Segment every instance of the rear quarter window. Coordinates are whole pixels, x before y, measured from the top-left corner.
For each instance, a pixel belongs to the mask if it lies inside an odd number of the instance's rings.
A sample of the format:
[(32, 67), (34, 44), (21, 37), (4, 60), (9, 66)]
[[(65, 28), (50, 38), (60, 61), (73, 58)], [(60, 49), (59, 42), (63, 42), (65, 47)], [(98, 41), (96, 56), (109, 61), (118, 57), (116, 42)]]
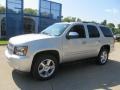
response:
[(100, 27), (100, 28), (102, 32), (105, 37), (113, 37), (112, 31), (108, 28), (106, 27)]

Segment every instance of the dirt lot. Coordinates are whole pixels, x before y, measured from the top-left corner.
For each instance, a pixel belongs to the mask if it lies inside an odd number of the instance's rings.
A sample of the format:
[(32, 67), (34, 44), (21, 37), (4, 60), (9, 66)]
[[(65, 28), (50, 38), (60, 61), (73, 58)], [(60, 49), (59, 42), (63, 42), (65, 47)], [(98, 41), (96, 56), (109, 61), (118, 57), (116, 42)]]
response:
[(28, 73), (24, 73), (13, 70), (7, 63), (6, 59), (4, 55), (5, 46), (0, 46), (0, 90), (120, 90), (120, 43), (116, 43), (115, 46), (115, 50), (114, 52), (110, 54), (110, 59), (108, 63), (104, 66), (100, 66), (95, 64), (94, 62), (90, 62), (90, 61), (76, 63), (63, 65), (61, 66), (59, 71), (56, 77), (51, 80), (42, 82), (43, 81), (35, 81)]

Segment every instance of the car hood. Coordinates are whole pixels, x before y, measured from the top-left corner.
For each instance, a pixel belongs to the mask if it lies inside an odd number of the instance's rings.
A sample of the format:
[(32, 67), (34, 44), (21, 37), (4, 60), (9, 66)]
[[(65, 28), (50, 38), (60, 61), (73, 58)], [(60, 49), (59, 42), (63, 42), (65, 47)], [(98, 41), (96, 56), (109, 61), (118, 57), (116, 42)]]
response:
[(9, 43), (16, 45), (22, 44), (34, 41), (38, 40), (51, 38), (55, 36), (50, 36), (42, 34), (27, 34), (25, 35), (16, 36), (11, 38), (10, 37)]

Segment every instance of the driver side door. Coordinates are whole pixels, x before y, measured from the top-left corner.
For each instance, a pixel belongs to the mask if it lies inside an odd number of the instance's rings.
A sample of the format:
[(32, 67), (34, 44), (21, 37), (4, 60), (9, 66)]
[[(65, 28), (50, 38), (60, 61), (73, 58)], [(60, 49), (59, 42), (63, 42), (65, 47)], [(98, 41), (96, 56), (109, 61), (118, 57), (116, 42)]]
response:
[[(84, 25), (80, 24), (81, 25), (76, 25), (72, 26), (72, 27), (68, 32), (66, 35), (66, 39), (64, 39), (63, 44), (63, 59), (65, 62), (75, 60), (81, 59), (86, 57), (87, 53), (88, 53), (87, 48), (86, 32)], [(72, 32), (73, 33), (78, 33), (74, 35), (74, 34), (72, 36)]]

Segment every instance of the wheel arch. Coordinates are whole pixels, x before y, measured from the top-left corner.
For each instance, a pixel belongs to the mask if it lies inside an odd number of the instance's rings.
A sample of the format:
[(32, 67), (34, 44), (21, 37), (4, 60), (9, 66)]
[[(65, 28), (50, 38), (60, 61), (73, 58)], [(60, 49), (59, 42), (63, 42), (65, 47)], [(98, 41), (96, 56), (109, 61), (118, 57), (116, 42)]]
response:
[(107, 49), (109, 53), (110, 51), (110, 45), (106, 44), (107, 45), (103, 45), (100, 50), (103, 49)]
[(35, 58), (36, 58), (41, 55), (53, 55), (58, 61), (59, 64), (60, 62), (60, 56), (59, 51), (55, 50), (47, 50), (43, 51), (40, 51), (35, 54), (32, 61), (31, 70), (32, 68), (32, 67), (36, 60)]

